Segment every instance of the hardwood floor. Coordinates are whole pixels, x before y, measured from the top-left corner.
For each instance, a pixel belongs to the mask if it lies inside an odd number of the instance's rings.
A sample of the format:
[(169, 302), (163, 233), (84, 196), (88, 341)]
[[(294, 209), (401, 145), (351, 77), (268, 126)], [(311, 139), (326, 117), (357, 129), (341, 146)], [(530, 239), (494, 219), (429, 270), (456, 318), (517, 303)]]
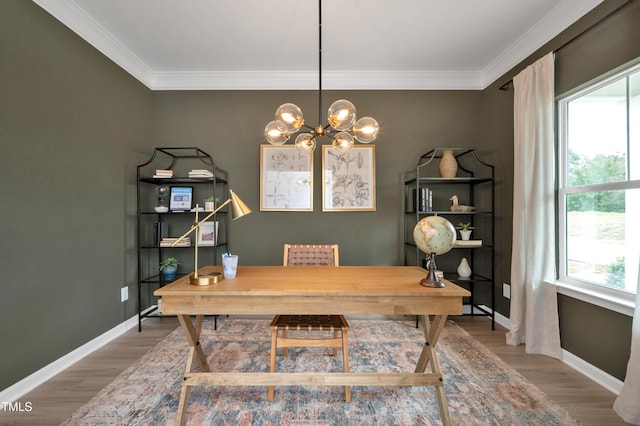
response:
[[(19, 399), (23, 405), (29, 402), (32, 407), (31, 411), (16, 412), (0, 411), (0, 425), (56, 425), (70, 417), (72, 413), (87, 402), (131, 364), (177, 327), (179, 322), (174, 318), (154, 319), (145, 320), (142, 333), (138, 333), (137, 328), (131, 330)], [(615, 395), (561, 362), (544, 356), (526, 354), (523, 346), (516, 347), (505, 345), (505, 329), (496, 324), (496, 330), (492, 332), (488, 318), (465, 316), (452, 318), (461, 326), (519, 372), (582, 423), (587, 426), (606, 426), (628, 425), (615, 414), (612, 408)]]
[(485, 317), (471, 316), (462, 317), (451, 317), (455, 322), (535, 385), (585, 426), (606, 426), (628, 425), (615, 412), (612, 407), (616, 396), (608, 390), (579, 373), (561, 361), (542, 355), (531, 355), (526, 353), (523, 345), (516, 347), (505, 344), (506, 329), (496, 324), (496, 330), (491, 330), (489, 319)]

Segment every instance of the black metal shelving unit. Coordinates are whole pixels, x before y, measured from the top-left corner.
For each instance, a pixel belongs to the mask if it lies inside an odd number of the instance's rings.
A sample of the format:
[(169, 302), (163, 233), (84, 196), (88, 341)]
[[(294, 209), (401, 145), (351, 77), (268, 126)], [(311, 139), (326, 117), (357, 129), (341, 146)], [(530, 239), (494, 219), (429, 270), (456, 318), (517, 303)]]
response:
[[(192, 244), (186, 247), (161, 247), (155, 236), (154, 224), (165, 222), (169, 230), (169, 236), (178, 237), (188, 230), (194, 222), (195, 212), (158, 212), (153, 209), (158, 203), (157, 188), (161, 186), (192, 186), (194, 199), (202, 208), (204, 198), (212, 196), (223, 201), (228, 198), (228, 173), (217, 166), (209, 154), (197, 147), (162, 147), (155, 148), (150, 158), (145, 162), (137, 166), (137, 283), (138, 305), (138, 330), (142, 331), (142, 320), (147, 317), (162, 316), (159, 310), (159, 303), (153, 294), (155, 290), (169, 283), (163, 279), (158, 268), (162, 259), (169, 256), (178, 258), (181, 263), (178, 277), (186, 275), (193, 271), (194, 239), (199, 236), (191, 234)], [(218, 222), (218, 233), (216, 244), (212, 246), (199, 246), (199, 265), (217, 265), (222, 251), (228, 250), (228, 228), (229, 220), (228, 207), (224, 207), (210, 219)], [(189, 177), (189, 171), (195, 169), (211, 171), (212, 177)], [(173, 178), (161, 178), (153, 177), (157, 169), (173, 171)], [(202, 219), (207, 212), (199, 212)]]
[[(470, 222), (474, 228), (472, 235), (474, 240), (481, 239), (481, 246), (456, 246), (449, 252), (437, 257), (437, 265), (443, 272), (446, 279), (469, 290), (472, 294), (464, 303), (470, 306), (470, 315), (480, 314), (491, 317), (492, 329), (495, 329), (495, 282), (495, 257), (494, 252), (495, 230), (495, 221), (494, 166), (482, 161), (474, 148), (435, 148), (420, 156), (416, 168), (403, 174), (404, 214), (404, 253), (405, 265), (422, 265), (425, 254), (420, 251), (413, 240), (412, 233), (416, 223), (424, 217), (432, 215), (445, 217), (455, 226), (461, 222), (466, 223)], [(458, 164), (458, 171), (456, 177), (450, 178), (439, 177), (439, 161), (446, 150), (451, 150)], [(469, 212), (454, 212), (450, 210), (451, 203), (450, 198), (456, 194), (464, 205), (474, 206), (474, 210)], [(464, 256), (471, 264), (472, 274), (469, 278), (461, 278), (455, 268)], [(490, 296), (481, 304), (476, 294), (476, 290), (489, 287)], [(423, 202), (425, 188), (431, 192), (430, 202)]]

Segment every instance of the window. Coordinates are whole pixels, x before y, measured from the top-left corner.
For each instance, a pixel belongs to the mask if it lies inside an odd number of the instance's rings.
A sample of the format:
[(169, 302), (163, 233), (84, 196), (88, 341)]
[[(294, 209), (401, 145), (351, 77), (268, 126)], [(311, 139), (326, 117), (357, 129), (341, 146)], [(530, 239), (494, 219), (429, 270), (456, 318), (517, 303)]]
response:
[(558, 104), (559, 144), (559, 189), (558, 194), (559, 228), (559, 281), (585, 290), (600, 297), (632, 301), (637, 290), (640, 253), (640, 65), (636, 65), (559, 100)]

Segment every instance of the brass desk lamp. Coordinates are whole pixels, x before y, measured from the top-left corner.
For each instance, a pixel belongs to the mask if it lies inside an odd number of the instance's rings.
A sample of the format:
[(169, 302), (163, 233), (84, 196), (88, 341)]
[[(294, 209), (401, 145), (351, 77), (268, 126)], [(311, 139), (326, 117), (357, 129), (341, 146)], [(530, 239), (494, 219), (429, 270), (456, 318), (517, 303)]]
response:
[[(245, 203), (231, 190), (229, 190), (230, 198), (223, 203), (210, 213), (202, 220), (198, 221), (198, 205), (196, 205), (195, 220), (191, 228), (174, 242), (172, 243), (172, 247), (174, 247), (187, 236), (193, 232), (199, 230), (200, 226), (229, 203), (231, 203), (231, 213), (232, 221), (252, 212)], [(195, 238), (195, 245), (194, 272), (190, 277), (190, 284), (203, 286), (218, 283), (221, 279), (221, 273), (217, 272), (199, 275), (198, 270), (198, 238)]]

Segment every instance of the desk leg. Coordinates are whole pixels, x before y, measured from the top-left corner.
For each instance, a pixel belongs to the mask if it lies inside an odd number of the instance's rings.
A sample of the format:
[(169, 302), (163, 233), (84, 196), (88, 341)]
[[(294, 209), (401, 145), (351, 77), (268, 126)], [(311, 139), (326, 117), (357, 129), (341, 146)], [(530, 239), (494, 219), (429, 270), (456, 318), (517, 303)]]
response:
[[(193, 372), (194, 365), (196, 361), (201, 372), (209, 372), (210, 368), (199, 340), (204, 316), (200, 315), (196, 316), (195, 325), (193, 324), (189, 315), (178, 315), (179, 321), (187, 338), (190, 348), (185, 369), (185, 373), (189, 373)], [(186, 420), (186, 412), (190, 391), (190, 387), (186, 385), (186, 381), (183, 382), (176, 419), (176, 425), (183, 426)]]
[[(445, 315), (434, 316), (432, 323), (426, 316), (421, 316), (420, 319), (425, 337), (425, 343), (420, 357), (417, 363), (415, 373), (424, 373), (430, 362), (431, 366), (431, 372), (442, 376), (435, 349), (439, 336), (446, 322), (447, 316)], [(444, 382), (441, 378), (441, 383), (435, 386), (442, 421), (444, 426), (451, 425), (451, 421), (448, 406), (444, 389)]]

